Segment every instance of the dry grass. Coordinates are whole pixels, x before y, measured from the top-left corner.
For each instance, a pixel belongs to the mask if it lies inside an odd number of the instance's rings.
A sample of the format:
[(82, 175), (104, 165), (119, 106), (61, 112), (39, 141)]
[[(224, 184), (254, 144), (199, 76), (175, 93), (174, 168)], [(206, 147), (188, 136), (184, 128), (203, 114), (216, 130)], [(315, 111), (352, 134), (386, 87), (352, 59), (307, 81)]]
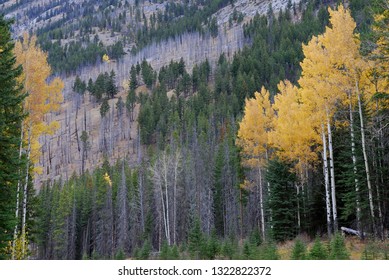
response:
[[(379, 241), (361, 240), (357, 237), (347, 236), (345, 239), (345, 243), (351, 260), (372, 259), (385, 259), (385, 250), (389, 255), (389, 241)], [(292, 253), (293, 247), (296, 240), (291, 240), (277, 245), (278, 252), (281, 260), (289, 260)], [(308, 252), (312, 247), (314, 242), (315, 241), (306, 236), (299, 236), (300, 240), (301, 240), (306, 244)], [(329, 239), (322, 239), (323, 245), (327, 246), (329, 243)]]

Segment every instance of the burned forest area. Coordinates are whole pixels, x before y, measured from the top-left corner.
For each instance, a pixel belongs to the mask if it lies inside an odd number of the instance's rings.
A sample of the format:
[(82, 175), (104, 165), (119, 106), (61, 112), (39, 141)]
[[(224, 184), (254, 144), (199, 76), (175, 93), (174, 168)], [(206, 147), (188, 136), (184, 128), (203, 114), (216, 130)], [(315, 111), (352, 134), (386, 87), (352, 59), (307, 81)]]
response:
[(87, 260), (109, 259), (170, 260), (298, 260), (389, 259), (389, 0), (210, 0), (74, 0), (0, 0), (0, 259)]

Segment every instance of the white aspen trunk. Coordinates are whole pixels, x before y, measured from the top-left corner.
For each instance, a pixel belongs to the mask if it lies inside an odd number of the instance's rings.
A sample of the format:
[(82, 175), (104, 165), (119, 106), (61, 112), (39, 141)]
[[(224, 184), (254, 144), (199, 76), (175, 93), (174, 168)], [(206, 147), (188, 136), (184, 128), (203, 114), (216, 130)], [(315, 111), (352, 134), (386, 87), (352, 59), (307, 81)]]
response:
[(173, 243), (176, 244), (177, 244), (177, 239), (176, 234), (177, 228), (176, 230), (177, 216), (177, 210), (176, 212), (177, 204), (177, 182), (178, 172), (180, 160), (180, 152), (178, 151), (177, 150), (175, 155), (174, 170), (174, 174), (173, 199)]
[[(167, 239), (168, 234), (167, 231), (167, 225), (165, 213), (165, 207), (164, 196), (163, 191), (162, 182), (159, 182), (160, 187), (160, 191), (162, 207), (162, 213), (164, 225), (165, 235)], [(157, 170), (154, 172), (158, 172)]]
[(31, 123), (28, 132), (28, 150), (27, 154), (26, 171), (25, 181), (24, 185), (23, 196), (23, 206), (22, 227), (22, 256), (24, 257), (26, 253), (25, 242), (26, 244), (26, 225), (27, 205), (27, 195), (28, 185), (29, 167), (29, 163), (31, 151), (31, 134), (32, 132)]
[(350, 103), (349, 107), (350, 113), (350, 128), (351, 146), (352, 154), (353, 170), (355, 178), (354, 180), (355, 186), (356, 200), (355, 198), (356, 206), (356, 211), (357, 227), (357, 231), (361, 232), (363, 235), (363, 232), (361, 226), (361, 217), (360, 196), (360, 190), (359, 181), (357, 175), (358, 175), (357, 164), (355, 148), (355, 140), (354, 123), (351, 93), (349, 95)]
[(368, 191), (369, 205), (371, 218), (373, 223), (373, 228), (374, 236), (377, 236), (377, 233), (375, 223), (375, 216), (374, 209), (373, 196), (371, 183), (370, 174), (366, 149), (366, 143), (364, 129), (364, 123), (362, 111), (361, 97), (360, 95), (358, 82), (356, 82), (356, 88), (358, 100), (359, 113), (360, 119), (361, 133), (361, 137), (362, 147), (364, 159), (365, 168)]
[(163, 156), (164, 180), (165, 185), (166, 205), (166, 220), (167, 230), (166, 228), (167, 236), (167, 240), (169, 247), (171, 244), (170, 228), (169, 209), (169, 203), (168, 184), (168, 159), (165, 153)]
[(259, 185), (260, 189), (259, 192), (260, 204), (261, 222), (261, 226), (262, 238), (264, 242), (265, 240), (265, 224), (264, 209), (263, 192), (262, 176), (262, 172), (260, 167), (258, 168), (259, 176)]
[(296, 184), (297, 200), (297, 211), (298, 227), (298, 228), (299, 233), (301, 228), (301, 224), (300, 207), (300, 203), (299, 199), (300, 193), (300, 188), (298, 184)]
[(327, 121), (328, 137), (329, 147), (328, 145), (329, 155), (330, 168), (331, 182), (331, 195), (332, 201), (333, 221), (333, 228), (335, 234), (338, 230), (338, 219), (337, 215), (336, 196), (335, 176), (334, 173), (334, 159), (333, 155), (332, 136), (332, 132), (330, 122), (328, 115), (327, 116)]
[[(20, 194), (20, 188), (21, 184), (20, 177), (20, 167), (18, 173), (19, 175), (17, 187), (16, 201), (15, 216), (16, 222), (17, 220), (14, 230), (14, 232), (12, 244), (12, 252), (11, 259), (14, 260), (15, 258), (16, 241), (18, 232), (18, 227), (19, 221), (18, 223), (19, 214)], [(20, 138), (19, 155), (19, 162), (20, 162), (22, 154), (23, 146), (23, 124), (22, 122), (21, 134)]]
[[(384, 238), (384, 221), (382, 212), (381, 203), (380, 192), (379, 185), (377, 182), (376, 186), (377, 198), (377, 204), (379, 219), (380, 232), (380, 236), (383, 241)], [(382, 152), (384, 148), (383, 138), (384, 140), (382, 121), (382, 119), (377, 118), (377, 122), (379, 123), (379, 145)], [(382, 160), (381, 162), (382, 155), (380, 151), (379, 150), (378, 163), (378, 167), (380, 175), (379, 174), (381, 186), (382, 185), (384, 185), (384, 181), (382, 169)], [(377, 100), (376, 102), (376, 109), (378, 113), (379, 108)], [(378, 92), (377, 88), (376, 87), (376, 92)]]
[(322, 136), (323, 152), (322, 157), (323, 155), (323, 167), (325, 182), (325, 188), (326, 202), (326, 206), (327, 228), (327, 232), (328, 236), (331, 236), (332, 231), (331, 230), (331, 224), (332, 226), (331, 219), (331, 204), (330, 197), (329, 176), (328, 172), (327, 151), (327, 145), (326, 138), (324, 130), (324, 126), (322, 123)]

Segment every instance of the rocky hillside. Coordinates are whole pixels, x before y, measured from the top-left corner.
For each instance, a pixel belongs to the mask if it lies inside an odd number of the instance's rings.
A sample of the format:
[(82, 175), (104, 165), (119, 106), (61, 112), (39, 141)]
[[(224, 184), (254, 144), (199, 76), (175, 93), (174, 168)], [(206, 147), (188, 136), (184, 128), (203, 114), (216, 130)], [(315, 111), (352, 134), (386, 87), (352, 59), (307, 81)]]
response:
[[(300, 0), (255, 0), (215, 1), (220, 4), (216, 8), (203, 5), (196, 6), (196, 12), (188, 12), (184, 3), (189, 1), (136, 1), (54, 0), (29, 1), (25, 0), (0, 1), (0, 9), (10, 17), (15, 17), (14, 35), (18, 36), (27, 31), (36, 33), (43, 48), (49, 52), (49, 60), (57, 74), (65, 81), (64, 102), (60, 113), (49, 117), (60, 122), (61, 127), (55, 135), (42, 138), (42, 157), (40, 163), (43, 167), (44, 173), (37, 177), (37, 181), (57, 179), (61, 176), (68, 177), (74, 172), (79, 173), (83, 169), (93, 170), (95, 166), (100, 165), (105, 155), (111, 163), (125, 156), (135, 163), (140, 150), (136, 119), (138, 108), (135, 109), (135, 122), (119, 115), (116, 104), (120, 96), (124, 101), (128, 90), (129, 73), (132, 66), (145, 60), (157, 71), (172, 61), (178, 61), (183, 58), (186, 68), (190, 73), (194, 65), (206, 60), (213, 66), (223, 52), (229, 59), (248, 42), (244, 38), (243, 25), (248, 22), (257, 14), (264, 14), (271, 8), (276, 12), (299, 4)], [(86, 82), (90, 79), (95, 80), (100, 73), (115, 71), (119, 93), (115, 99), (109, 100), (110, 110), (105, 118), (101, 118), (99, 105), (87, 94), (81, 97), (72, 90), (76, 75)], [(82, 57), (90, 57), (89, 46), (97, 46), (90, 61), (84, 60), (78, 62), (70, 50), (72, 45), (80, 47), (75, 53)], [(173, 30), (173, 35), (162, 31), (186, 24), (186, 28)], [(103, 62), (101, 58), (103, 53), (108, 53), (112, 59), (108, 62)], [(191, 21), (185, 21), (186, 14), (188, 19), (195, 18), (200, 24), (193, 25)], [(83, 131), (87, 132), (87, 141), (82, 142), (81, 137)], [(69, 61), (75, 61), (67, 68), (60, 67)], [(137, 92), (147, 92), (146, 87), (140, 87)], [(59, 51), (66, 59), (55, 57)], [(190, 1), (195, 5), (206, 1)], [(168, 17), (169, 25), (164, 26)]]

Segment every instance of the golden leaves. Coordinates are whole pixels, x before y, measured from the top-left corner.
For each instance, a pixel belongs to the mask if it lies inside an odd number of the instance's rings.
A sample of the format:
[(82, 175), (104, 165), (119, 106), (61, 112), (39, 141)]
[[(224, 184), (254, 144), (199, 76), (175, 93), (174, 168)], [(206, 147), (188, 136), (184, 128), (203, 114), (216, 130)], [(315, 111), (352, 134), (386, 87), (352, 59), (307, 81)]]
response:
[[(24, 87), (28, 94), (23, 107), (28, 115), (24, 122), (25, 137), (25, 141), (31, 143), (31, 159), (33, 163), (37, 163), (40, 156), (40, 151), (39, 136), (47, 134), (52, 135), (59, 127), (59, 122), (46, 122), (45, 115), (51, 112), (55, 112), (60, 109), (60, 105), (63, 100), (62, 91), (64, 87), (63, 81), (59, 78), (55, 78), (48, 82), (51, 74), (51, 69), (47, 62), (47, 54), (40, 49), (37, 45), (37, 40), (36, 36), (29, 37), (29, 34), (24, 34), (22, 41), (15, 42), (15, 52), (17, 63), (23, 65), (23, 73), (20, 78), (20, 82), (24, 83)], [(39, 167), (34, 170), (39, 172)]]
[(255, 166), (262, 163), (267, 150), (268, 137), (267, 135), (272, 126), (272, 121), (273, 113), (270, 102), (269, 93), (263, 86), (260, 93), (255, 92), (254, 97), (246, 100), (243, 118), (239, 125), (237, 144), (243, 149), (244, 163), (250, 166)]
[(110, 59), (108, 55), (106, 54), (104, 54), (102, 58), (103, 62), (108, 63), (110, 62)]
[(112, 182), (109, 175), (107, 174), (109, 173), (105, 173), (103, 177), (104, 181), (111, 187), (112, 186)]

